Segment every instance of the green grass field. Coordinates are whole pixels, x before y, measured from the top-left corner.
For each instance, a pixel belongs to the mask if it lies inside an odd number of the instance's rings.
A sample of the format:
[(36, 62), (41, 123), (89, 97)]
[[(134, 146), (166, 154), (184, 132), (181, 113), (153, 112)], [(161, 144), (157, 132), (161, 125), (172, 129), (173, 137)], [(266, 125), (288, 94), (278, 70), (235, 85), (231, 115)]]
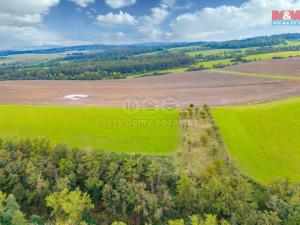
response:
[(285, 58), (290, 57), (300, 56), (300, 51), (287, 51), (285, 52), (280, 52), (270, 53), (258, 54), (244, 57), (244, 59), (248, 60), (252, 60), (252, 61), (256, 59), (257, 60), (268, 60), (273, 58), (274, 57), (281, 57)]
[(90, 147), (107, 151), (116, 151), (130, 153), (170, 153), (176, 150), (179, 144), (179, 136), (178, 111), (155, 110), (147, 109), (134, 111), (134, 114), (128, 113), (122, 109), (82, 107), (35, 106), (17, 105), (2, 105), (0, 108), (0, 137), (5, 138), (10, 137), (15, 138), (24, 137), (28, 138), (43, 137), (47, 137), (54, 144), (65, 143), (72, 147)]
[(66, 55), (57, 53), (51, 54), (51, 53), (49, 54), (23, 54), (11, 55), (6, 57), (2, 59), (0, 59), (0, 64), (3, 63), (8, 63), (25, 62), (38, 62), (43, 61), (50, 60), (58, 58), (63, 57)]
[(203, 66), (205, 68), (213, 68), (214, 65), (218, 65), (220, 64), (228, 66), (233, 64), (234, 63), (230, 61), (233, 59), (222, 59), (220, 60), (215, 60), (204, 62), (199, 62), (198, 61), (197, 66)]
[(165, 74), (174, 73), (178, 73), (187, 72), (188, 70), (188, 68), (187, 67), (184, 67), (180, 68), (176, 68), (163, 70), (155, 71), (148, 72), (144, 73), (129, 75), (128, 74), (127, 79), (136, 78), (147, 76), (157, 76), (156, 72), (157, 72), (163, 75)]
[(179, 47), (169, 48), (168, 51), (176, 53), (175, 52), (189, 51), (190, 52), (194, 51), (198, 51), (198, 49), (201, 49), (201, 46), (197, 46), (198, 45), (194, 46), (189, 46)]
[(237, 159), (237, 164), (240, 169), (257, 180), (263, 183), (267, 183), (276, 178), (288, 178), (293, 181), (300, 182), (300, 98), (292, 98), (292, 99), (277, 101), (269, 103), (247, 106), (230, 107), (222, 108), (217, 108), (213, 110), (213, 114), (219, 126), (227, 148), (231, 157)]
[(286, 41), (286, 42), (282, 44), (276, 45), (273, 47), (277, 47), (290, 46), (299, 46), (300, 45), (300, 41)]
[(225, 52), (229, 53), (230, 52), (236, 51), (237, 50), (227, 49), (219, 49), (215, 50), (211, 50), (195, 51), (188, 52), (185, 54), (187, 54), (194, 57), (194, 56), (199, 55), (200, 55), (200, 54), (204, 56), (217, 55), (224, 55)]

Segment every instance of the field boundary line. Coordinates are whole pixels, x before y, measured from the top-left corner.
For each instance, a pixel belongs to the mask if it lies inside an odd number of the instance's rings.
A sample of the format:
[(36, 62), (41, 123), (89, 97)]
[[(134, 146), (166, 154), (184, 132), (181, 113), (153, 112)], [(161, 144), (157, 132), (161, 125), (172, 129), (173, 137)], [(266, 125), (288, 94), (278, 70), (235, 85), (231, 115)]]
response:
[(265, 78), (277, 79), (292, 80), (299, 80), (300, 82), (300, 77), (289, 76), (279, 75), (267, 74), (259, 73), (255, 73), (241, 72), (235, 71), (225, 70), (209, 69), (208, 72), (219, 73), (231, 75), (242, 76), (256, 77)]

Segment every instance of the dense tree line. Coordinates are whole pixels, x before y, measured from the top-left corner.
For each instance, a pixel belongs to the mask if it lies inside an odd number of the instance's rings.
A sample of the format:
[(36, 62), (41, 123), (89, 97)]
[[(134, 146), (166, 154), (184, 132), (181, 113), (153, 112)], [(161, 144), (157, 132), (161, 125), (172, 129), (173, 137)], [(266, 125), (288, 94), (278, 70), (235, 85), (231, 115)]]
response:
[(239, 40), (234, 40), (219, 42), (209, 42), (202, 45), (204, 47), (208, 47), (214, 49), (235, 49), (242, 48), (257, 47), (272, 46), (286, 43), (286, 41), (292, 41), (299, 40), (300, 38), (300, 34), (298, 33), (289, 33), (285, 34), (281, 34), (277, 35), (265, 36), (251, 38)]
[(275, 182), (267, 187), (258, 184), (242, 176), (236, 170), (226, 170), (216, 164), (199, 176), (183, 173), (177, 175), (171, 157), (142, 155), (129, 155), (113, 153), (95, 152), (88, 150), (72, 150), (63, 145), (51, 148), (47, 140), (31, 140), (16, 141), (8, 140), (1, 143), (0, 150), (0, 187), (3, 192), (0, 193), (0, 224), (10, 224), (21, 225), (36, 220), (35, 224), (43, 224), (47, 222), (64, 225), (79, 224), (110, 224), (114, 221), (121, 221), (127, 224), (206, 224), (199, 221), (211, 220), (216, 222), (210, 224), (247, 224), (251, 225), (282, 224), (298, 224), (300, 217), (300, 189), (286, 181)]
[(147, 43), (143, 44), (121, 45), (100, 45), (102, 44), (96, 45), (84, 45), (65, 47), (56, 47), (43, 49), (25, 50), (12, 50), (0, 51), (0, 56), (5, 56), (21, 54), (45, 54), (66, 53), (76, 51), (87, 51), (91, 52), (92, 51), (99, 52), (104, 51), (108, 51), (132, 49), (153, 48), (162, 48), (166, 49), (171, 48), (182, 47), (194, 45), (200, 45), (204, 42), (187, 42), (189, 43), (183, 42), (177, 42), (179, 43), (173, 42), (167, 42), (165, 43)]
[(193, 58), (187, 55), (173, 54), (164, 54), (162, 55), (151, 55), (147, 56), (131, 57), (127, 59), (113, 60), (108, 60), (100, 61), (96, 60), (68, 62), (59, 62), (42, 64), (30, 66), (26, 65), (4, 65), (0, 67), (0, 80), (29, 80), (41, 79), (58, 80), (62, 79), (75, 80), (89, 80), (114, 79), (126, 77), (129, 74), (138, 74), (147, 72), (174, 68), (188, 66), (196, 62)]
[(286, 46), (282, 45), (284, 46), (269, 47), (251, 48), (244, 50), (240, 50), (224, 51), (221, 55), (220, 53), (209, 55), (202, 54), (200, 53), (194, 56), (197, 59), (204, 62), (208, 61), (226, 59), (232, 59), (236, 58), (236, 59), (248, 56), (260, 54), (269, 53), (281, 52), (290, 51), (300, 51), (300, 46)]
[(272, 46), (284, 43), (286, 41), (282, 39), (275, 37), (256, 37), (254, 38), (250, 38), (242, 40), (236, 40), (220, 42), (210, 42), (204, 45), (206, 47), (212, 48), (215, 49), (235, 49), (242, 48), (257, 47), (268, 46)]
[(55, 60), (58, 61), (62, 61), (60, 60), (67, 61), (89, 61), (93, 60), (93, 61), (97, 60), (98, 61), (123, 60), (128, 59), (133, 56), (143, 54), (156, 52), (160, 52), (164, 51), (164, 48), (160, 46), (150, 46), (148, 47), (142, 47), (122, 48), (109, 51), (96, 52), (92, 53), (86, 53), (82, 52), (70, 54), (63, 58)]
[(66, 47), (56, 47), (43, 49), (31, 50), (24, 50), (20, 51), (14, 50), (0, 51), (0, 56), (6, 56), (20, 54), (42, 54), (61, 53), (75, 51), (108, 51), (122, 49), (135, 48), (139, 48), (156, 47), (165, 49), (180, 47), (185, 47), (192, 46), (204, 48), (242, 48), (253, 47), (270, 46), (285, 42), (286, 41), (292, 41), (300, 39), (300, 34), (296, 33), (289, 33), (287, 34), (282, 34), (269, 36), (265, 36), (245, 39), (241, 40), (237, 40), (218, 42), (194, 42), (186, 43), (182, 42), (158, 43), (150, 43), (130, 45), (123, 45), (119, 46), (109, 45), (85, 45)]
[(247, 55), (251, 55), (267, 53), (279, 52), (288, 51), (298, 51), (300, 50), (300, 46), (286, 46), (282, 45), (284, 46), (267, 47), (265, 47), (254, 49), (249, 49), (245, 50), (245, 54)]

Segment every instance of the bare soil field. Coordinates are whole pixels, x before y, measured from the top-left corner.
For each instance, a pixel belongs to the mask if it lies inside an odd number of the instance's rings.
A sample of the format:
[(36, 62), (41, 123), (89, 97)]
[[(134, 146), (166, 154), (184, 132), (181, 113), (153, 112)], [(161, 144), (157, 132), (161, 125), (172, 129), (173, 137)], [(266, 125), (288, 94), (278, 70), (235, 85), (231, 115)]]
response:
[(293, 57), (289, 58), (279, 59), (274, 60), (270, 60), (253, 62), (242, 64), (227, 67), (226, 70), (230, 70), (235, 71), (253, 73), (260, 73), (277, 75), (296, 76), (300, 77), (300, 57)]
[[(28, 104), (51, 105), (73, 105), (86, 106), (119, 107), (127, 103), (128, 99), (134, 99), (134, 104), (152, 107), (162, 107), (166, 104), (175, 104), (179, 107), (183, 107), (191, 103), (197, 105), (208, 104), (212, 106), (243, 104), (248, 104), (293, 96), (300, 95), (300, 81), (295, 81), (253, 77), (233, 76), (226, 74), (203, 71), (199, 72), (193, 72), (172, 74), (161, 76), (152, 76), (140, 78), (117, 80), (89, 81), (4, 81), (0, 82), (0, 104)], [(84, 98), (64, 98), (71, 95), (78, 96), (87, 96)], [(270, 67), (271, 66), (266, 66), (266, 71)], [(249, 66), (245, 63), (243, 66)]]

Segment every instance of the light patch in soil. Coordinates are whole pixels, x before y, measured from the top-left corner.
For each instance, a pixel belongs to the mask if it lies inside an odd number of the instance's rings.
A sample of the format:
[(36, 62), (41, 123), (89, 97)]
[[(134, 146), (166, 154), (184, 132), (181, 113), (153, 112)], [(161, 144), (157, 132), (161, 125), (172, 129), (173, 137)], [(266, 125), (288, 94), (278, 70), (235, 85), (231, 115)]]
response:
[(63, 97), (63, 99), (70, 100), (76, 100), (74, 101), (78, 100), (85, 99), (89, 97), (88, 95), (82, 94), (74, 94), (70, 95), (67, 95)]

